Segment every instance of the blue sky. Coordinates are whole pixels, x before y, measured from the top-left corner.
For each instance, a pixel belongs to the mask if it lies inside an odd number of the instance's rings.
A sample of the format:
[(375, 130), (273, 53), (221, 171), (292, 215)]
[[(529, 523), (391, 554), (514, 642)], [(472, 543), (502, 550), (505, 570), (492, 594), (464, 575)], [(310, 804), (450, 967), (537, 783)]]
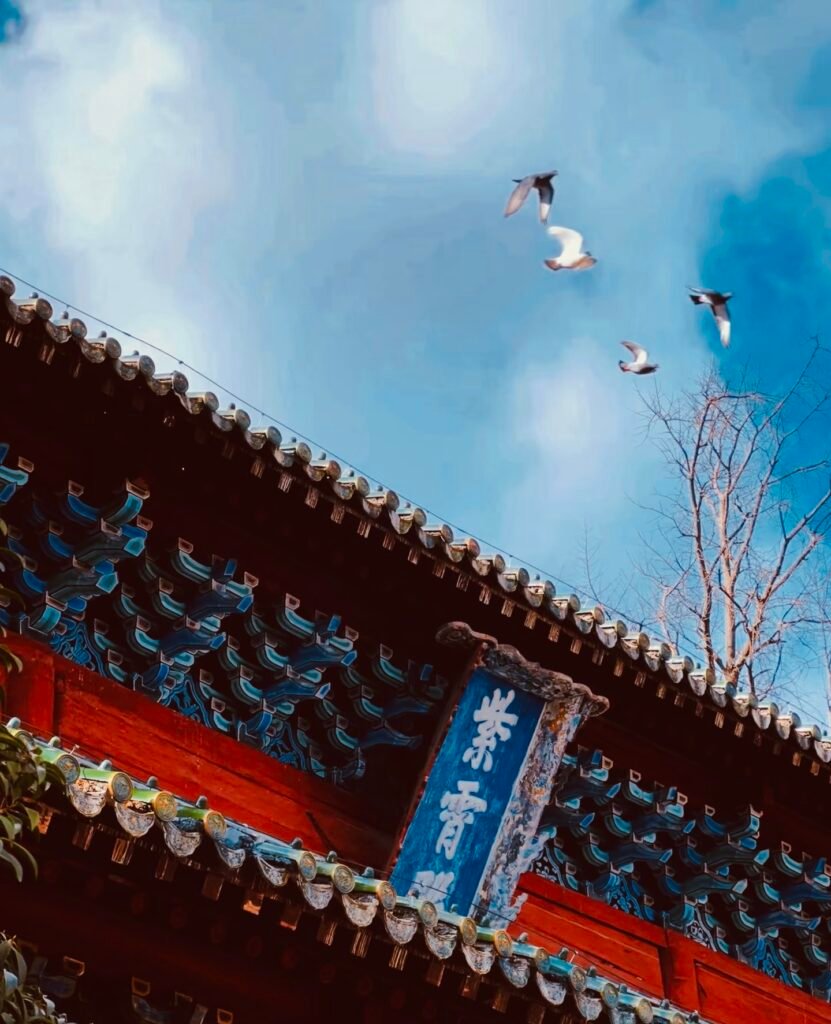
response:
[[(660, 0), (517, 0), (354, 0), (131, 3), (0, 0), (0, 89), (7, 118), (0, 158), (0, 264), (126, 329), (163, 345), (358, 467), (456, 524), (579, 584), (587, 530), (601, 577), (615, 590), (644, 553), (638, 534), (651, 526), (633, 503), (647, 501), (661, 480), (660, 463), (637, 429), (637, 383), (617, 371), (620, 338), (646, 343), (661, 365), (660, 388), (681, 388), (715, 357), (728, 377), (749, 366), (773, 383), (764, 359), (782, 346), (807, 351), (810, 334), (831, 332), (831, 14), (823, 0), (739, 0), (685, 4)], [(591, 273), (552, 275), (540, 263), (553, 249), (529, 208), (506, 222), (501, 213), (514, 176), (550, 166), (561, 172), (551, 221), (579, 228), (600, 262)], [(722, 354), (710, 318), (687, 301), (685, 285), (699, 283), (736, 291), (734, 344)]]

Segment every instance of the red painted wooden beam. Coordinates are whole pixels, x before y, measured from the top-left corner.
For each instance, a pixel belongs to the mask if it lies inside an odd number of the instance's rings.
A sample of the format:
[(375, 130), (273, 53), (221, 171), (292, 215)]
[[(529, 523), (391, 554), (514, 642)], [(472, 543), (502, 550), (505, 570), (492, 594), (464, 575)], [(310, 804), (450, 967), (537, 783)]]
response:
[(706, 1020), (721, 1024), (758, 1024), (769, 1021), (778, 1024), (820, 1024), (831, 1021), (831, 1006), (673, 931), (643, 921), (582, 894), (572, 892), (536, 874), (526, 874), (521, 881), (520, 891), (529, 894), (516, 926), (527, 930), (532, 938), (555, 952), (563, 945), (577, 952), (580, 963), (596, 965), (600, 971), (652, 996), (667, 998), (687, 1011), (697, 1010)]
[(128, 689), (53, 654), (48, 648), (14, 636), (5, 641), (24, 661), (23, 671), (0, 682), (0, 688), (5, 688), (5, 714), (18, 716), (27, 728), (43, 736), (59, 735), (65, 748), (75, 747), (96, 759), (110, 758), (116, 767), (142, 779), (155, 774), (161, 786), (192, 801), (204, 794), (213, 809), (285, 841), (298, 836), (308, 848), (324, 852), (335, 848), (341, 859), (362, 867), (384, 865), (394, 839), (366, 822), (366, 808), (352, 795), (263, 754)]

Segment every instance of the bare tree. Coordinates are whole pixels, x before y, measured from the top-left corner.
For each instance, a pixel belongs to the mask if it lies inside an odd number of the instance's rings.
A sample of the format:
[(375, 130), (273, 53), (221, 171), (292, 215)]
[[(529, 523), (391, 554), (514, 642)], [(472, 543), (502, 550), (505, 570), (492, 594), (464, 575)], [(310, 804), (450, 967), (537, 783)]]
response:
[(810, 647), (818, 656), (825, 685), (825, 691), (828, 725), (831, 726), (831, 554), (826, 547), (823, 556), (814, 567), (817, 594), (816, 617), (814, 624), (816, 628), (816, 637), (807, 639), (808, 644), (815, 638), (815, 642)]
[(659, 592), (658, 620), (668, 642), (677, 646), (702, 650), (708, 667), (729, 682), (742, 685), (761, 697), (788, 683), (795, 664), (792, 655), (809, 642), (818, 650), (817, 629), (823, 629), (818, 575), (812, 567), (831, 521), (831, 488), (827, 414), (831, 411), (831, 392), (818, 383), (823, 352), (817, 344), (796, 377), (777, 398), (751, 388), (730, 389), (714, 368), (704, 375), (696, 389), (668, 399), (657, 391), (644, 399), (649, 432), (671, 467), (671, 486), (650, 506), (660, 527), (646, 542), (654, 557), (644, 571)]

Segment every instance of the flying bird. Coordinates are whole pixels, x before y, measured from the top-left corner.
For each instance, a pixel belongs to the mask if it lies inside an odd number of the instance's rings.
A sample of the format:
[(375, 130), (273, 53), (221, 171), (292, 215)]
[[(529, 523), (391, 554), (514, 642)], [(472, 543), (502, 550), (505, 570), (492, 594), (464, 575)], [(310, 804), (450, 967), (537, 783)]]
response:
[(543, 262), (550, 270), (555, 271), (562, 269), (581, 270), (587, 269), (595, 265), (597, 261), (588, 251), (583, 252), (583, 236), (578, 232), (572, 229), (558, 226), (552, 226), (547, 229), (549, 235), (558, 239), (563, 247), (557, 259), (547, 259)]
[(731, 322), (727, 304), (728, 300), (732, 297), (732, 293), (721, 293), (717, 291), (695, 288), (690, 288), (690, 299), (695, 304), (704, 304), (709, 306), (716, 321), (722, 346), (726, 348), (730, 344)]
[(536, 189), (539, 194), (539, 213), (541, 222), (546, 223), (554, 195), (554, 188), (551, 180), (559, 173), (554, 170), (526, 176), (522, 179), (512, 179), (517, 184), (510, 196), (504, 212), (505, 217), (511, 216), (519, 210), (526, 200), (532, 188)]
[(619, 359), (618, 365), (621, 371), (625, 373), (633, 373), (637, 375), (644, 375), (656, 372), (659, 368), (659, 364), (650, 363), (648, 352), (641, 346), (631, 341), (624, 340), (620, 344), (630, 352), (633, 358), (629, 363)]

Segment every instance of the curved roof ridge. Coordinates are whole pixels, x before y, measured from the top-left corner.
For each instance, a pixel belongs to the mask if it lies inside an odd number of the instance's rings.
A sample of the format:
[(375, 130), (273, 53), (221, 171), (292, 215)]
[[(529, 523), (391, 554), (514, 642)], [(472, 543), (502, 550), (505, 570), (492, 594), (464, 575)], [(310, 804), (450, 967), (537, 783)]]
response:
[(387, 533), (392, 547), (397, 537), (412, 547), (412, 561), (421, 553), (479, 583), (486, 592), (525, 609), (529, 629), (539, 618), (550, 624), (550, 634), (562, 626), (644, 672), (692, 697), (710, 702), (719, 723), (725, 711), (791, 748), (795, 756), (805, 755), (826, 766), (831, 765), (831, 738), (818, 722), (803, 723), (800, 715), (735, 687), (666, 643), (617, 618), (608, 618), (601, 606), (583, 607), (576, 593), (558, 594), (552, 580), (532, 577), (525, 565), (510, 565), (498, 550), (486, 551), (474, 536), (456, 536), (453, 528), (421, 507), (403, 500), (396, 491), (371, 482), (367, 476), (320, 451), (316, 456), (310, 444), (297, 435), (286, 438), (274, 424), (254, 426), (250, 414), (232, 403), (223, 408), (217, 395), (210, 391), (191, 391), (187, 377), (179, 371), (157, 373), (154, 359), (136, 352), (124, 356), (119, 340), (104, 333), (90, 341), (86, 322), (66, 312), (54, 321), (52, 304), (36, 293), (24, 300), (16, 300), (16, 284), (9, 276), (0, 275), (0, 295), (14, 326), (6, 334), (6, 342), (17, 348), (24, 342), (24, 327), (37, 323), (56, 348), (73, 345), (90, 364), (107, 364), (119, 379), (142, 384), (159, 399), (171, 396), (194, 418), (208, 418), (217, 431), (245, 446), (254, 457), (274, 463), (280, 488), (287, 491), (298, 477), (309, 485), (307, 504), (314, 506), (322, 496), (333, 504), (332, 518), (339, 522), (347, 511), (363, 520), (367, 534), (374, 524)]

